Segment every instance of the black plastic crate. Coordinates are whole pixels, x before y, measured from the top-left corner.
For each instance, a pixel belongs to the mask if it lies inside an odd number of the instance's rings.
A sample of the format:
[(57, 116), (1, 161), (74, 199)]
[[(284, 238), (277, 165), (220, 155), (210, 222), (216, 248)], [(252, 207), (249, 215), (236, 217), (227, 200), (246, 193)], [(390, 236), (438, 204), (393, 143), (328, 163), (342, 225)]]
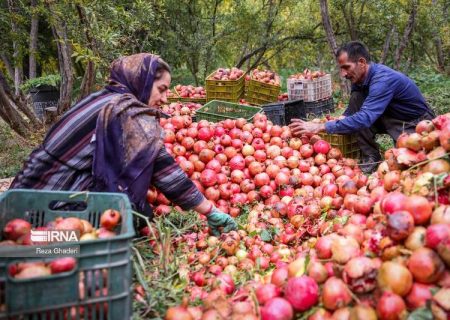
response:
[(304, 119), (310, 119), (316, 117), (320, 117), (331, 113), (335, 110), (333, 98), (331, 96), (330, 98), (313, 102), (304, 102), (305, 110), (305, 114)]
[(281, 125), (282, 126), (290, 124), (292, 119), (296, 118), (298, 119), (302, 119), (306, 118), (305, 108), (303, 100), (296, 100), (292, 101), (283, 101), (267, 104), (262, 106), (265, 114), (266, 114), (270, 121), (277, 125)]

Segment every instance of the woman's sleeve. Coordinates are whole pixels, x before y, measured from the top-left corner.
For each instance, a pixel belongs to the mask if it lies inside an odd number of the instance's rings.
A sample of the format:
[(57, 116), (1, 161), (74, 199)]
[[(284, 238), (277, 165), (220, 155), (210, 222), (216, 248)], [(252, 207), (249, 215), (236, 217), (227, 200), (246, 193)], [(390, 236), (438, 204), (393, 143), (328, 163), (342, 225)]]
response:
[(191, 209), (199, 205), (204, 200), (204, 196), (202, 194), (175, 161), (171, 155), (166, 151), (165, 147), (162, 147), (155, 161), (152, 180), (152, 184), (156, 187), (170, 200), (181, 207), (182, 209), (187, 210)]

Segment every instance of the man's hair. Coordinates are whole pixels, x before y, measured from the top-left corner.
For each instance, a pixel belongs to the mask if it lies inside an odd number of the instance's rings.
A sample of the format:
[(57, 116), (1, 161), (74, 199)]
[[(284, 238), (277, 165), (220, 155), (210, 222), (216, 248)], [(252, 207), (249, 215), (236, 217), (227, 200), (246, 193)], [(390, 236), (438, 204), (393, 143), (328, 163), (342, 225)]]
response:
[(359, 58), (363, 58), (368, 62), (370, 62), (370, 55), (367, 49), (363, 43), (358, 41), (352, 41), (345, 44), (339, 48), (336, 54), (336, 58), (338, 58), (342, 53), (346, 52), (350, 61), (355, 62), (357, 62)]

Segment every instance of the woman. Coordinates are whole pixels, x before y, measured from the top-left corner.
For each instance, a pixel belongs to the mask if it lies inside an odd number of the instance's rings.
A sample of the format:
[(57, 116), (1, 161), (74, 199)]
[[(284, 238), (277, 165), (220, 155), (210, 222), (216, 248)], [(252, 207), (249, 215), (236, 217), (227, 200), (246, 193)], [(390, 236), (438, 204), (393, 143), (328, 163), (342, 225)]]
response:
[(169, 199), (186, 210), (192, 209), (207, 216), (208, 223), (213, 233), (217, 235), (221, 226), (226, 233), (236, 228), (236, 224), (230, 216), (221, 212), (204, 197), (165, 149), (163, 142), (163, 132), (158, 119), (164, 114), (157, 108), (167, 102), (167, 92), (171, 83), (170, 66), (156, 55), (142, 53), (117, 59), (112, 63), (109, 82), (104, 89), (92, 94), (72, 107), (48, 132), (42, 144), (33, 151), (12, 183), (11, 188), (112, 192), (122, 192), (127, 194), (136, 210), (151, 217), (151, 209), (146, 200), (146, 194), (150, 184), (154, 185)]

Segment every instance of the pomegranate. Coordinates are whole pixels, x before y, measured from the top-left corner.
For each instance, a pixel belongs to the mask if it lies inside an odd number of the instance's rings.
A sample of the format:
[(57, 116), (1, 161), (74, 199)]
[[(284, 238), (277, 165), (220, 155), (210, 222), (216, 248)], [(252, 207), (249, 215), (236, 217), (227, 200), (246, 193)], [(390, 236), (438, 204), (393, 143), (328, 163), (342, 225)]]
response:
[(436, 224), (441, 223), (450, 224), (450, 205), (441, 205), (434, 210), (431, 217), (431, 224)]
[(74, 269), (77, 263), (75, 258), (71, 257), (65, 257), (63, 258), (59, 258), (52, 261), (49, 265), (52, 274), (58, 273), (67, 272)]
[(434, 130), (434, 125), (432, 121), (428, 120), (421, 120), (416, 126), (416, 133), (420, 134), (427, 133), (428, 133)]
[(271, 283), (277, 286), (278, 287), (282, 287), (287, 283), (288, 279), (288, 269), (286, 268), (278, 268), (274, 270), (271, 276)]
[(413, 251), (417, 249), (425, 246), (425, 241), (426, 229), (423, 227), (419, 226), (419, 227), (414, 228), (413, 232), (409, 235), (405, 242), (405, 246), (410, 250), (414, 250)]
[(381, 320), (399, 320), (405, 318), (406, 310), (406, 306), (404, 300), (399, 296), (393, 293), (389, 292), (384, 292), (377, 304), (377, 314)]
[(393, 239), (397, 241), (402, 240), (406, 238), (410, 235), (414, 228), (414, 220), (411, 214), (407, 211), (397, 211), (387, 216), (387, 232), (389, 236)]
[(438, 245), (444, 242), (448, 239), (450, 239), (450, 225), (448, 224), (434, 224), (429, 226), (426, 230), (425, 240), (425, 244), (428, 248), (435, 249), (439, 246)]
[(388, 194), (383, 198), (382, 198), (380, 206), (381, 207), (381, 211), (385, 214), (390, 214), (397, 211), (401, 211), (406, 209), (406, 204), (409, 198), (402, 193), (398, 192), (393, 192)]
[(311, 278), (307, 276), (302, 276), (289, 279), (286, 285), (285, 290), (285, 297), (290, 303), (296, 311), (304, 311), (310, 308), (318, 302), (319, 292), (319, 288), (316, 282)]
[(31, 265), (27, 267), (26, 267), (15, 275), (14, 277), (18, 279), (28, 279), (32, 278), (49, 276), (51, 274), (51, 270), (47, 267), (42, 265)]
[(13, 219), (6, 224), (3, 230), (3, 232), (5, 239), (14, 241), (18, 240), (21, 236), (23, 236), (27, 234), (31, 231), (31, 224), (28, 222), (22, 219)]
[(348, 286), (353, 291), (357, 293), (366, 293), (372, 291), (376, 286), (377, 269), (375, 265), (370, 258), (366, 257), (354, 257), (345, 265), (343, 273), (343, 279)]
[(377, 280), (378, 280), (378, 284), (382, 289), (389, 290), (401, 296), (405, 296), (410, 290), (412, 286), (412, 282), (413, 278), (411, 273), (407, 268), (400, 264), (396, 262), (391, 261), (387, 261), (382, 264), (379, 270)]
[(448, 320), (450, 312), (450, 303), (448, 298), (450, 295), (450, 289), (448, 288), (441, 288), (433, 297), (432, 303), (431, 306), (432, 313), (435, 319), (442, 320), (440, 319), (444, 320), (446, 319)]
[(277, 297), (281, 295), (281, 291), (280, 288), (275, 285), (271, 283), (267, 284), (263, 284), (258, 287), (255, 291), (256, 296), (258, 301), (261, 305), (264, 305), (265, 303), (273, 298)]
[(331, 148), (330, 144), (327, 141), (323, 140), (318, 140), (318, 141), (314, 143), (313, 148), (314, 152), (317, 153), (327, 154), (328, 152)]
[(351, 237), (345, 238), (347, 237), (337, 236), (332, 242), (331, 248), (332, 254), (332, 259), (338, 263), (343, 264), (347, 263), (350, 259), (355, 257), (360, 254), (360, 247), (357, 241)]
[(426, 306), (427, 302), (431, 300), (432, 299), (431, 286), (429, 285), (418, 283), (414, 283), (409, 293), (406, 298), (408, 308), (413, 309), (421, 308)]
[(415, 280), (419, 282), (427, 284), (436, 282), (442, 275), (445, 269), (445, 267), (442, 261), (438, 255), (432, 250), (428, 248), (419, 248), (413, 252), (407, 263), (408, 268), (411, 272)]
[(182, 306), (178, 306), (174, 307), (170, 307), (167, 311), (164, 319), (167, 320), (194, 320), (193, 316), (191, 314), (186, 307)]
[(322, 296), (323, 303), (325, 307), (330, 310), (335, 310), (339, 308), (347, 306), (351, 302), (352, 298), (350, 294), (349, 290), (345, 284), (341, 279), (334, 277), (330, 277), (325, 283), (323, 287)]
[(377, 315), (374, 309), (367, 305), (359, 304), (357, 305), (351, 309), (350, 314), (350, 319), (353, 320), (375, 320), (377, 319)]
[(261, 308), (261, 320), (289, 320), (293, 319), (293, 315), (294, 313), (291, 305), (286, 299), (275, 297), (267, 302), (263, 308)]
[[(56, 223), (55, 228), (57, 230), (73, 230), (78, 231), (81, 236), (84, 232), (84, 225), (79, 218), (72, 217), (68, 217), (68, 218), (63, 219)], [(107, 209), (102, 215), (101, 217), (105, 216), (104, 220), (105, 219), (109, 222), (110, 222), (109, 218), (106, 217), (110, 214), (109, 213)], [(111, 219), (112, 222), (115, 219)]]
[(315, 280), (318, 284), (325, 282), (325, 281), (328, 277), (328, 273), (325, 267), (322, 263), (315, 261), (313, 261), (308, 264), (307, 271), (308, 276)]

